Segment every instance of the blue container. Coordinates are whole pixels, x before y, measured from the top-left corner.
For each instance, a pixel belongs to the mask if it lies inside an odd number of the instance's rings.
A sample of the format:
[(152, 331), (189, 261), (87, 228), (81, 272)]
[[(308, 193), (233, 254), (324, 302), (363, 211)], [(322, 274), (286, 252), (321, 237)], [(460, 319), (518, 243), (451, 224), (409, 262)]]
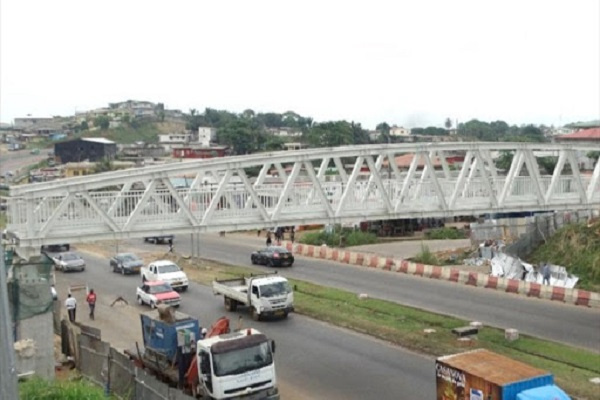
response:
[(180, 312), (175, 312), (175, 323), (168, 323), (159, 319), (158, 313), (155, 309), (154, 311), (140, 314), (141, 319), (144, 347), (164, 355), (167, 359), (172, 360), (175, 356), (177, 352), (178, 340), (178, 331), (186, 332), (186, 337), (192, 338), (196, 342), (200, 337), (199, 324), (198, 320)]
[(501, 394), (502, 392), (501, 400), (516, 400), (519, 393), (525, 390), (539, 387), (549, 385), (553, 385), (554, 382), (552, 374), (549, 374), (541, 376), (533, 377), (520, 381), (510, 383), (505, 385), (501, 387)]

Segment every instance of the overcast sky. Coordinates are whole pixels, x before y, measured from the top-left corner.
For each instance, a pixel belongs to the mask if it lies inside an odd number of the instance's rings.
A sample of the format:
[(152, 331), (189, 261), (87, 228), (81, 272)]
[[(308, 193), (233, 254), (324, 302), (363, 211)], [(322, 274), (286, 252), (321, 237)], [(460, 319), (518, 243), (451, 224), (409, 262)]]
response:
[(207, 107), (239, 112), (249, 108), (257, 112), (283, 112), (291, 110), (319, 121), (345, 120), (358, 122), (370, 130), (382, 121), (410, 127), (443, 124), (446, 117), (463, 122), (475, 118), (486, 121), (504, 120), (511, 124), (537, 123), (561, 125), (572, 121), (600, 119), (600, 1), (596, 0), (488, 0), (340, 1), (230, 0), (209, 1), (93, 0), (1, 0), (0, 9), (0, 121), (11, 123), (14, 117), (66, 115), (129, 99), (163, 102), (167, 108), (203, 110)]

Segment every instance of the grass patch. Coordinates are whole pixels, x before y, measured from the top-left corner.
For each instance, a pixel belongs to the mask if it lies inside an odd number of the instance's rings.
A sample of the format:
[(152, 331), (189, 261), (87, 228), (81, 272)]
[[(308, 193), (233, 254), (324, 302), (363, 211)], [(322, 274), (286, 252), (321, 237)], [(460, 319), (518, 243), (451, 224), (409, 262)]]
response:
[(536, 264), (543, 262), (547, 262), (564, 266), (568, 272), (579, 277), (578, 288), (594, 291), (600, 291), (600, 220), (598, 220), (589, 226), (586, 224), (574, 224), (563, 227), (544, 244), (535, 250), (529, 258), (528, 256), (528, 262)]
[(337, 228), (330, 232), (324, 231), (308, 232), (304, 233), (299, 239), (300, 243), (318, 246), (325, 244), (331, 247), (340, 247), (364, 245), (377, 243), (377, 238), (374, 234), (348, 228), (341, 229)]
[(422, 263), (428, 265), (440, 265), (440, 262), (433, 252), (432, 253), (427, 245), (421, 244), (421, 250), (416, 256), (412, 258), (412, 260), (418, 263)]
[(36, 377), (35, 378), (19, 383), (19, 389), (20, 399), (25, 400), (79, 400), (83, 399), (90, 400), (96, 400), (117, 399), (113, 396), (108, 397), (104, 394), (104, 390), (98, 386), (84, 380), (68, 381), (49, 381)]

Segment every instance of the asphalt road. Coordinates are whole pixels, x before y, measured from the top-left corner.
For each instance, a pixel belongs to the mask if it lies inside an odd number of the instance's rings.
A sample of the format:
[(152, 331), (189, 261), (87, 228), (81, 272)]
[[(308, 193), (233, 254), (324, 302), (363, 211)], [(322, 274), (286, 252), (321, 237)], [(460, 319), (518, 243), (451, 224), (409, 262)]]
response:
[[(465, 319), (471, 321), (479, 321), (489, 326), (518, 329), (522, 333), (572, 345), (600, 353), (600, 310), (565, 304), (447, 282), (403, 274), (365, 268), (311, 258), (297, 257), (294, 266), (280, 271), (284, 276), (309, 281), (358, 293), (366, 293), (370, 296)], [(201, 257), (239, 265), (250, 265), (250, 252), (263, 246), (264, 237), (258, 238), (252, 235), (228, 235), (224, 237), (208, 235), (200, 235), (200, 253)], [(175, 250), (184, 254), (190, 254), (191, 242), (189, 234), (176, 237)], [(142, 244), (140, 239), (128, 243), (149, 250), (153, 245)]]
[[(432, 359), (417, 355), (367, 336), (341, 329), (295, 314), (285, 320), (265, 322), (253, 322), (244, 310), (238, 313), (228, 313), (234, 325), (239, 315), (244, 316), (244, 326), (254, 326), (276, 341), (276, 365), (278, 377), (281, 383), (282, 398), (291, 400), (308, 399), (391, 399), (418, 400), (435, 397), (434, 363)], [(139, 276), (123, 276), (108, 271), (108, 260), (82, 253), (87, 262), (86, 272), (78, 273), (56, 273), (57, 287), (61, 301), (65, 297), (67, 284), (87, 283), (93, 286), (99, 297), (99, 301), (116, 298), (121, 295), (135, 308), (143, 311), (148, 309), (135, 304), (135, 287), (141, 283)], [(201, 326), (207, 326), (225, 313), (222, 299), (213, 295), (209, 287), (191, 283), (187, 292), (182, 294), (182, 305), (179, 310), (194, 316), (200, 316)], [(139, 330), (139, 323), (134, 324), (120, 319), (113, 324), (132, 324), (128, 329)], [(86, 320), (85, 309), (80, 300), (78, 319)], [(119, 250), (124, 251), (125, 247), (122, 243)]]

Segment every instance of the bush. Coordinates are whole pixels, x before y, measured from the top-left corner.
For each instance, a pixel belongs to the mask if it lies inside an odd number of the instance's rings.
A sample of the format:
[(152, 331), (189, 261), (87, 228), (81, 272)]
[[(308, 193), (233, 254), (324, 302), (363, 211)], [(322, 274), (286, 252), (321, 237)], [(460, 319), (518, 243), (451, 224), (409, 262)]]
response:
[(300, 239), (300, 243), (311, 245), (320, 246), (324, 244), (331, 247), (337, 247), (341, 245), (340, 238), (344, 238), (343, 246), (356, 246), (377, 243), (377, 238), (374, 234), (352, 229), (353, 228), (347, 228), (339, 229), (339, 228), (330, 233), (324, 231), (312, 232), (304, 234)]
[(445, 228), (439, 228), (426, 231), (425, 234), (426, 239), (432, 240), (447, 239), (462, 239), (466, 238), (464, 231), (453, 228), (449, 228), (443, 227)]
[(439, 265), (440, 263), (436, 256), (431, 252), (428, 246), (422, 244), (421, 247), (421, 252), (416, 255), (413, 259), (416, 262), (428, 265)]
[(19, 387), (20, 399), (25, 400), (106, 400), (107, 398), (104, 393), (103, 389), (88, 382), (83, 380), (75, 381), (49, 381), (39, 378), (35, 378), (19, 383)]

